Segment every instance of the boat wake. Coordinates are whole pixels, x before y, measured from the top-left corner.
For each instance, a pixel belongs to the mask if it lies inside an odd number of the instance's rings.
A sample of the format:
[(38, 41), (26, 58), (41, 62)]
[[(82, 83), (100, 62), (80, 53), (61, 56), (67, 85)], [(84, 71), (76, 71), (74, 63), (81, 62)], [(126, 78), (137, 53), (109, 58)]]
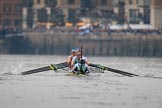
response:
[(156, 76), (152, 74), (144, 74), (146, 75), (141, 75), (138, 77), (143, 78), (147, 78), (158, 79), (162, 79), (162, 75), (161, 77), (160, 75)]
[(148, 78), (158, 79), (162, 79), (162, 76), (158, 76), (158, 77), (153, 75), (149, 76), (147, 76), (147, 75), (143, 77)]

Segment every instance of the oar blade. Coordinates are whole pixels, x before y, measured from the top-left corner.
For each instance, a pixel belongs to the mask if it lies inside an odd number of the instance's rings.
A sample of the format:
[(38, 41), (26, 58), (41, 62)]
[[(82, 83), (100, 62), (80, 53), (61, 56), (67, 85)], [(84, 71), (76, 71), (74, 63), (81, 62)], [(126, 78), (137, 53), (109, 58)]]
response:
[(45, 71), (51, 70), (50, 66), (48, 66), (40, 68), (27, 71), (20, 73), (23, 75), (31, 74), (36, 73), (42, 72)]
[(23, 75), (26, 75), (36, 73), (42, 72), (50, 70), (53, 70), (62, 69), (69, 66), (67, 62), (62, 62), (64, 63), (54, 64), (53, 64), (49, 66), (44, 67), (31, 70), (20, 73)]
[(131, 73), (130, 73), (123, 71), (111, 68), (107, 68), (108, 71), (110, 71), (122, 74), (133, 76), (138, 76), (138, 75)]
[(111, 68), (99, 65), (90, 63), (89, 66), (95, 67), (100, 69), (109, 71), (123, 75), (131, 77), (135, 76), (139, 76), (138, 75), (131, 73), (130, 73), (123, 71)]

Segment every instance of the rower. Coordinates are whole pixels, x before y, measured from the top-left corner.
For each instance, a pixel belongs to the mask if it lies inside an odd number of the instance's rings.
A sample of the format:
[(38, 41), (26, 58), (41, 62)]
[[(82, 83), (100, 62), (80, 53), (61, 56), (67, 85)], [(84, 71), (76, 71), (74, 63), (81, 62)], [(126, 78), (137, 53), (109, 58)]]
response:
[(75, 64), (73, 68), (72, 67), (72, 72), (77, 75), (79, 74), (83, 74), (87, 75), (89, 73), (89, 69), (87, 64), (86, 64), (84, 59), (81, 59), (81, 62)]
[(70, 66), (70, 68), (72, 68), (71, 65), (71, 63), (74, 56), (75, 58), (76, 54), (76, 49), (72, 49), (71, 51), (71, 55), (68, 57), (67, 62)]
[(83, 73), (89, 73), (88, 61), (86, 57), (83, 56), (82, 58), (82, 54), (81, 50), (78, 49), (76, 53), (76, 55), (77, 56), (73, 57), (71, 64), (73, 74), (74, 73), (76, 73), (76, 71), (81, 71), (82, 72), (83, 70)]

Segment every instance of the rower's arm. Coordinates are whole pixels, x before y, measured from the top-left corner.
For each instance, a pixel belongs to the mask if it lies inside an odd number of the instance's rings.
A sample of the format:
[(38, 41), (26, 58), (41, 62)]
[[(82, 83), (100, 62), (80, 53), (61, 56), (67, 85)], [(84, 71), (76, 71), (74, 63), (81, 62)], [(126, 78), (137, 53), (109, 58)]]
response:
[(76, 62), (76, 58), (74, 56), (72, 59), (70, 68), (72, 69), (74, 66)]
[(72, 59), (70, 68), (73, 68), (74, 66), (74, 59), (73, 61)]
[(89, 64), (88, 60), (87, 59), (85, 62), (88, 66)]
[(78, 66), (76, 65), (73, 66), (71, 71), (74, 72), (76, 67)]
[(87, 58), (85, 56), (85, 62), (88, 66), (89, 64), (89, 62)]
[(70, 64), (71, 62), (71, 57), (69, 56), (67, 60), (67, 63)]

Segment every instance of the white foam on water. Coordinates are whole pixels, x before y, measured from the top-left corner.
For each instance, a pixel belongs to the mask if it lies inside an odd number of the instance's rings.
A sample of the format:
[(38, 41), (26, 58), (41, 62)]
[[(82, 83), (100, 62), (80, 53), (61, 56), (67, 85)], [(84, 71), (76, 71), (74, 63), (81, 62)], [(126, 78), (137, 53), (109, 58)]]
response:
[(14, 74), (19, 74), (20, 72), (21, 67), (22, 69), (23, 63), (24, 62), (20, 62), (20, 64), (18, 64), (17, 68), (15, 65), (15, 69), (11, 72)]

